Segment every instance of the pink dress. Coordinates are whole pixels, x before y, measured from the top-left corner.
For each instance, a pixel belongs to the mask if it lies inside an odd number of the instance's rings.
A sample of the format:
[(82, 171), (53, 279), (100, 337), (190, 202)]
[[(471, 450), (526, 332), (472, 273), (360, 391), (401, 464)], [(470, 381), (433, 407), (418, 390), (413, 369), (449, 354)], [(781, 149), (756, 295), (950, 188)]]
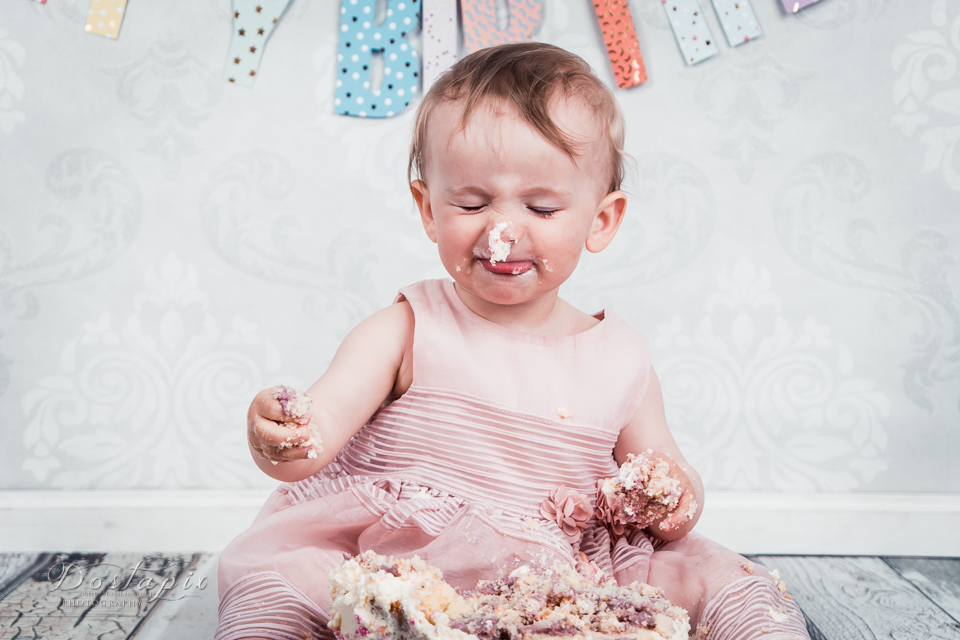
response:
[[(582, 333), (561, 337), (536, 336), (508, 329), (477, 316), (461, 302), (450, 280), (423, 281), (400, 291), (415, 313), (412, 385), (403, 396), (379, 410), (326, 468), (302, 481), (279, 486), (248, 530), (236, 538), (221, 554), (219, 567), (220, 619), (216, 640), (258, 637), (294, 640), (332, 636), (326, 625), (330, 598), (327, 571), (351, 555), (370, 549), (389, 555), (418, 556), (441, 569), (447, 582), (470, 589), (481, 579), (497, 579), (523, 564), (575, 563), (579, 549), (622, 583), (661, 577), (669, 598), (691, 610), (695, 623), (708, 598), (734, 579), (744, 577), (743, 558), (693, 533), (676, 542), (654, 544), (640, 531), (612, 543), (606, 530), (594, 520), (588, 524), (577, 550), (557, 526), (540, 515), (540, 506), (560, 484), (577, 491), (595, 505), (597, 480), (617, 473), (612, 452), (620, 431), (639, 406), (649, 378), (650, 362), (647, 339), (609, 311), (596, 314), (600, 322)], [(677, 579), (687, 574), (698, 577), (690, 588)], [(704, 553), (713, 566), (703, 569)]]

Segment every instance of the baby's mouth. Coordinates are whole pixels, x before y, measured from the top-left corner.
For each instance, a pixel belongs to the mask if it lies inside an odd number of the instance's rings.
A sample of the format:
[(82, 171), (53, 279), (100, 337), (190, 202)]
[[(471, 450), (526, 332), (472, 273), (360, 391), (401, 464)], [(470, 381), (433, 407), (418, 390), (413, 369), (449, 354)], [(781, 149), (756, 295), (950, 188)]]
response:
[(519, 261), (503, 262), (499, 261), (495, 263), (488, 259), (480, 258), (479, 262), (489, 272), (502, 275), (519, 275), (526, 272), (531, 269), (534, 265), (533, 261), (527, 260)]

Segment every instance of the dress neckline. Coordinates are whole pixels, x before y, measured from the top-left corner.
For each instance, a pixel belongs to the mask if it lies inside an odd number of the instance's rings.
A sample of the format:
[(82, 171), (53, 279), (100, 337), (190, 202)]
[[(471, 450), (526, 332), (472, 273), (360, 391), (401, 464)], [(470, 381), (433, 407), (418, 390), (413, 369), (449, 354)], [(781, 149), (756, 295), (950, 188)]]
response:
[(543, 335), (530, 333), (504, 326), (484, 318), (469, 308), (460, 298), (455, 289), (454, 282), (449, 279), (441, 279), (442, 288), (452, 307), (462, 316), (479, 325), (484, 326), (492, 330), (503, 332), (531, 342), (560, 342), (580, 340), (603, 334), (613, 323), (614, 314), (604, 309), (591, 315), (598, 320), (598, 323), (584, 330), (573, 334), (558, 336)]

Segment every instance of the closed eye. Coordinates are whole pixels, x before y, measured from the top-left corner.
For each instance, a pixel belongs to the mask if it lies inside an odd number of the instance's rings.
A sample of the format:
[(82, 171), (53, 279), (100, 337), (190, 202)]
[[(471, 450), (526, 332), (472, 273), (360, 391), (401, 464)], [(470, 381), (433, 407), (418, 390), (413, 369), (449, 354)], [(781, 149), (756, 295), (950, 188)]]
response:
[(552, 218), (558, 209), (547, 209), (531, 207), (528, 207), (529, 210), (539, 217), (548, 218)]
[(482, 205), (475, 206), (459, 205), (455, 205), (459, 208), (466, 212), (478, 212), (483, 209), (487, 205)]

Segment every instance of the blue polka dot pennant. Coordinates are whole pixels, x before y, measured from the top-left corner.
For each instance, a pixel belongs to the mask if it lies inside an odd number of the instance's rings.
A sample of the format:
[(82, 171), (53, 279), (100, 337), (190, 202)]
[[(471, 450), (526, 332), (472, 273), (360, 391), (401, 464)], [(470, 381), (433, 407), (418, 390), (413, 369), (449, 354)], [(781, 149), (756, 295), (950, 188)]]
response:
[[(338, 114), (361, 117), (390, 117), (403, 111), (416, 96), (419, 87), (420, 63), (416, 52), (405, 36), (418, 27), (420, 20), (420, 0), (388, 0), (385, 15), (379, 22), (376, 15), (376, 0), (341, 0), (341, 19), (335, 102), (335, 110)], [(374, 78), (374, 55), (382, 56), (382, 78)]]

